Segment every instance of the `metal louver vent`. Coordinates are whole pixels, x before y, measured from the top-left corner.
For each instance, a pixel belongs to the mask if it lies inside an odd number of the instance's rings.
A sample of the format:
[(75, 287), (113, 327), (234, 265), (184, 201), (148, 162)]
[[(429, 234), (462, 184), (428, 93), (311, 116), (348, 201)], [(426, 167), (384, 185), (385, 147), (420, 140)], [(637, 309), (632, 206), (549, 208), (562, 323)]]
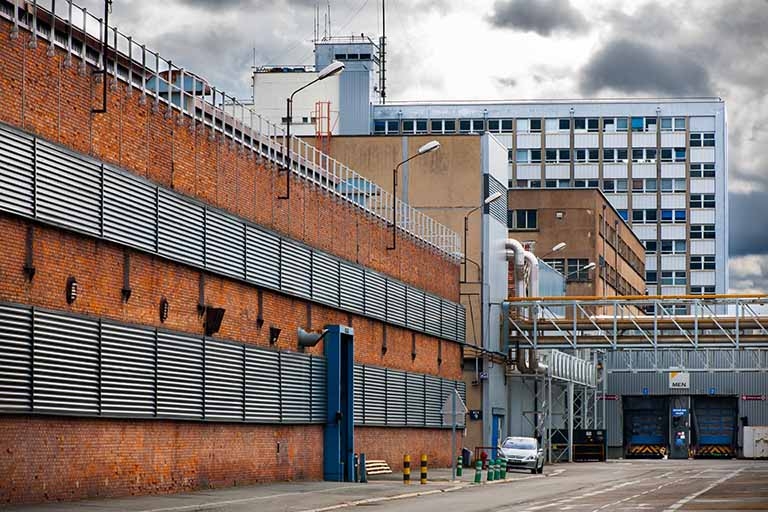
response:
[(309, 249), (292, 242), (285, 240), (281, 240), (282, 261), (281, 270), (281, 283), (283, 290), (301, 297), (311, 298), (311, 276), (310, 272), (311, 262), (311, 254)]
[(246, 265), (247, 269), (246, 280), (273, 289), (280, 289), (280, 238), (270, 233), (258, 229), (251, 226), (246, 226)]
[(284, 352), (280, 354), (281, 364), (281, 373), (280, 386), (283, 412), (282, 421), (286, 423), (308, 423), (311, 419), (311, 396), (309, 392), (311, 378), (309, 364), (309, 356), (301, 354)]
[(322, 303), (337, 307), (339, 306), (339, 261), (323, 253), (312, 251), (312, 298)]
[(205, 413), (206, 419), (228, 420), (242, 420), (244, 415), (243, 391), (244, 381), (244, 372), (243, 347), (228, 343), (206, 340), (205, 345)]
[(366, 270), (365, 273), (365, 313), (370, 316), (380, 319), (386, 319), (387, 314), (386, 301), (386, 280), (381, 274)]
[(424, 331), (425, 321), (424, 317), (425, 303), (424, 292), (407, 286), (406, 290), (407, 312), (407, 323), (408, 327), (420, 331)]
[(156, 236), (157, 200), (155, 187), (144, 182), (111, 169), (104, 168), (104, 186), (103, 225), (105, 238), (116, 242), (123, 243), (151, 252), (156, 250)]
[(158, 252), (164, 256), (197, 266), (202, 266), (204, 262), (204, 210), (202, 206), (184, 200), (174, 194), (161, 190), (159, 195), (158, 214)]
[(281, 421), (280, 360), (280, 354), (277, 352), (245, 346), (246, 370), (245, 380), (246, 390), (246, 420), (270, 423), (277, 423)]
[(33, 138), (13, 131), (4, 129), (0, 126), (0, 209), (31, 217), (34, 211), (34, 142)]
[(387, 369), (386, 398), (386, 408), (387, 424), (393, 424), (406, 425), (406, 373), (401, 371), (391, 370)]
[(206, 267), (219, 273), (234, 277), (245, 278), (245, 227), (243, 223), (232, 217), (210, 209), (206, 209), (205, 259)]
[(203, 344), (201, 339), (181, 335), (159, 332), (157, 338), (157, 410), (159, 415), (203, 419)]
[(387, 321), (399, 325), (406, 326), (406, 287), (401, 283), (388, 279), (386, 283), (387, 317)]
[(113, 415), (150, 416), (155, 415), (155, 334), (153, 329), (123, 326), (104, 322), (102, 326), (102, 376), (101, 403), (102, 413)]
[(352, 312), (363, 313), (365, 309), (365, 303), (366, 285), (364, 280), (365, 274), (363, 269), (342, 261), (340, 264), (340, 306)]
[(0, 305), (0, 409), (14, 411), (28, 411), (32, 409), (32, 318), (30, 309)]

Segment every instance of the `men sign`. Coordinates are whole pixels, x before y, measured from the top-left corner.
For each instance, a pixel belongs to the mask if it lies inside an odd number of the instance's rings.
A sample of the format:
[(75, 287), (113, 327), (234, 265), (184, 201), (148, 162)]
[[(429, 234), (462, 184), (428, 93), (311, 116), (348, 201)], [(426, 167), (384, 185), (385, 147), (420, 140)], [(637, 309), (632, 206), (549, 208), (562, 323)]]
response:
[(670, 371), (669, 376), (669, 389), (690, 389), (690, 374), (687, 372)]

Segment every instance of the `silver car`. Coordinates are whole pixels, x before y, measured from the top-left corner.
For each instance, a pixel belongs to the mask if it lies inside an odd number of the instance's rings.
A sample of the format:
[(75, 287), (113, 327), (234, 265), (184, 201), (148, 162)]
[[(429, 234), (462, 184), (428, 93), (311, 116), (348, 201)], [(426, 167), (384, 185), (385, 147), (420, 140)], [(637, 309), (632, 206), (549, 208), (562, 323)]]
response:
[(499, 448), (499, 455), (506, 463), (508, 469), (512, 469), (517, 468), (530, 470), (532, 474), (543, 473), (544, 463), (544, 451), (539, 447), (536, 439), (532, 437), (507, 437)]

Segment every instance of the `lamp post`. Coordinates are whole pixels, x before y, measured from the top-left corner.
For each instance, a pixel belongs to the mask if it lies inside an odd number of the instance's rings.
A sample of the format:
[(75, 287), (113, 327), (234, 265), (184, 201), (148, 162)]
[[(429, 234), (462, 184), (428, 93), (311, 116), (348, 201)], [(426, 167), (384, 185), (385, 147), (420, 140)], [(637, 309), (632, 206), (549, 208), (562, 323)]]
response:
[(540, 257), (542, 259), (546, 258), (546, 257), (558, 252), (559, 252), (566, 248), (567, 244), (566, 242), (561, 242), (552, 247), (552, 248), (549, 252)]
[[(577, 274), (580, 272), (584, 271), (588, 271), (594, 269), (596, 266), (595, 262), (589, 262), (589, 263), (582, 267), (572, 272), (570, 272), (564, 275), (564, 288), (566, 285), (567, 279), (572, 275)], [(565, 294), (565, 289), (564, 292)]]
[(400, 162), (393, 170), (393, 191), (392, 220), (392, 246), (387, 246), (387, 250), (394, 250), (396, 247), (397, 211), (397, 174), (400, 167), (409, 161), (417, 157), (439, 149), (441, 144), (435, 140), (433, 140), (421, 146), (417, 151), (417, 153)]
[(345, 66), (342, 62), (336, 61), (332, 61), (329, 65), (322, 69), (318, 74), (317, 78), (294, 91), (286, 101), (286, 145), (287, 157), (286, 194), (283, 196), (278, 196), (278, 199), (290, 199), (290, 176), (292, 169), (291, 140), (291, 133), (292, 113), (293, 99), (294, 95), (306, 88), (317, 82), (338, 74), (342, 72)]
[[(464, 277), (463, 282), (467, 283), (467, 262), (471, 260), (467, 256), (468, 219), (471, 214), (481, 208), (497, 200), (502, 197), (502, 192), (495, 192), (486, 198), (481, 205), (475, 207), (469, 210), (464, 217), (464, 237), (463, 244), (464, 256), (463, 260), (464, 266)], [(476, 265), (478, 263), (472, 262)], [(478, 269), (480, 268), (478, 264)]]

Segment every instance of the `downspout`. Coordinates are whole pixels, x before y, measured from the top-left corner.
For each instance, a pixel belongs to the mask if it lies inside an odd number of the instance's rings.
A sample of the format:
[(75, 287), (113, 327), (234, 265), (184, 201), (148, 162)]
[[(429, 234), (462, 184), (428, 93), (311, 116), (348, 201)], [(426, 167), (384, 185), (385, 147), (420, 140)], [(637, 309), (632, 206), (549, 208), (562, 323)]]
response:
[(538, 259), (531, 251), (523, 251), (523, 259), (530, 265), (530, 271), (527, 297), (539, 297), (539, 266)]

